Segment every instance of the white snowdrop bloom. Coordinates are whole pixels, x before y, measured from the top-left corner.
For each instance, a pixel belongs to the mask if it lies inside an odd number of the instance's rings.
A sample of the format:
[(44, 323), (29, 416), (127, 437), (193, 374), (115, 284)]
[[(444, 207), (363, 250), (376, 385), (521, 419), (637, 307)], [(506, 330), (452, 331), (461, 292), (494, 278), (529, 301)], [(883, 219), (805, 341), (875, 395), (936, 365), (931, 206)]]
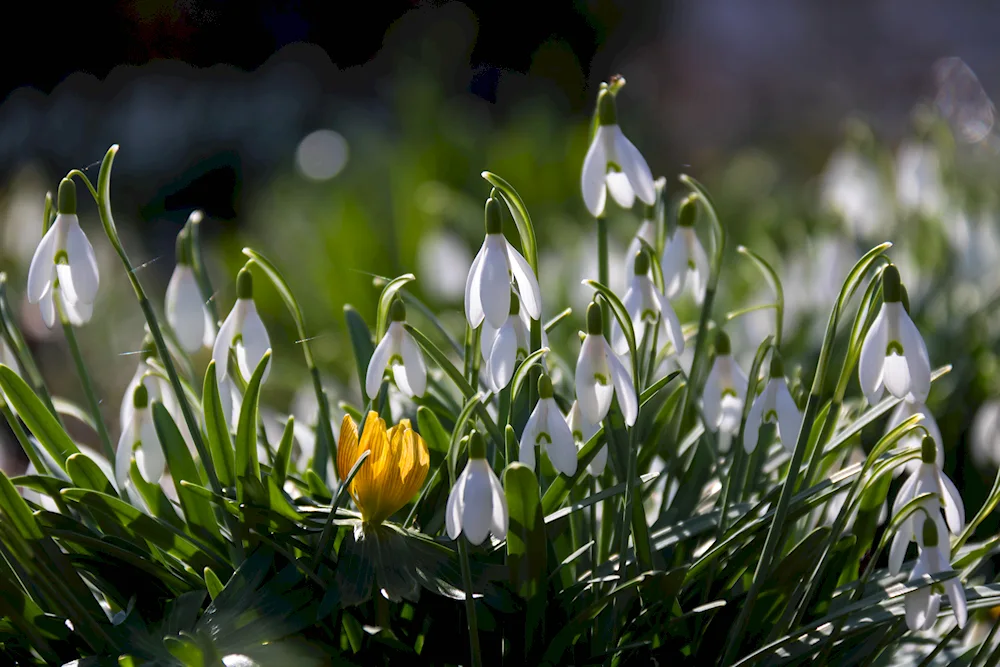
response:
[(946, 205), (947, 197), (944, 186), (939, 155), (937, 151), (932, 145), (917, 141), (909, 140), (903, 142), (899, 147), (896, 158), (896, 196), (899, 207), (905, 213), (917, 213), (927, 216), (936, 217), (942, 214)]
[(509, 384), (512, 378), (518, 361), (529, 355), (530, 345), (530, 323), (522, 316), (519, 299), (515, 294), (511, 294), (510, 314), (504, 324), (498, 329), (493, 328), (487, 320), (483, 322), (480, 337), (481, 354), (486, 364), (486, 373), (494, 392), (498, 392)]
[[(918, 539), (927, 516), (931, 517), (943, 536), (949, 531), (957, 536), (965, 526), (965, 515), (963, 501), (955, 485), (941, 470), (937, 462), (937, 445), (930, 436), (924, 436), (921, 446), (921, 461), (916, 472), (906, 480), (898, 493), (893, 505), (892, 514), (897, 515), (905, 505), (918, 496), (931, 492), (936, 496), (922, 503), (927, 512), (917, 511), (904, 521), (895, 535), (890, 548), (889, 563), (890, 572), (896, 574), (900, 571), (908, 543)], [(942, 509), (945, 516), (942, 521)]]
[(883, 305), (865, 336), (862, 346), (858, 366), (860, 384), (870, 405), (875, 405), (882, 396), (884, 386), (894, 397), (922, 401), (926, 400), (930, 385), (930, 364), (927, 350), (922, 338), (903, 305), (899, 273), (895, 266), (889, 264), (883, 272)]
[(821, 178), (820, 195), (823, 207), (837, 215), (855, 236), (868, 237), (877, 234), (885, 234), (893, 222), (882, 179), (875, 165), (855, 148), (843, 148), (836, 151), (829, 161)]
[(568, 476), (575, 474), (577, 467), (577, 449), (572, 432), (554, 398), (552, 382), (547, 375), (541, 374), (538, 383), (538, 400), (525, 426), (521, 437), (519, 451), (519, 461), (533, 470), (535, 469), (535, 446), (544, 447), (554, 468), (559, 472)]
[(366, 374), (365, 390), (368, 397), (374, 399), (378, 394), (386, 369), (391, 370), (395, 384), (406, 397), (422, 396), (426, 389), (427, 373), (422, 354), (416, 342), (403, 326), (406, 316), (405, 307), (401, 300), (396, 298), (390, 308), (390, 323), (384, 336), (373, 352)]
[(465, 288), (465, 315), (471, 327), (476, 328), (486, 319), (496, 330), (503, 326), (510, 313), (511, 276), (515, 282), (523, 307), (531, 319), (538, 320), (541, 314), (541, 297), (537, 278), (526, 260), (503, 236), (500, 202), (490, 197), (485, 204), (486, 237), (470, 268)]
[(637, 253), (644, 249), (643, 240), (651, 247), (655, 248), (656, 236), (655, 226), (653, 220), (654, 212), (652, 206), (647, 206), (644, 219), (628, 246), (625, 255), (625, 272), (626, 280), (629, 280), (634, 273), (634, 264)]
[[(249, 380), (260, 361), (271, 346), (268, 334), (258, 313), (253, 298), (253, 286), (250, 271), (245, 267), (240, 270), (237, 279), (237, 301), (219, 329), (213, 348), (212, 358), (215, 362), (216, 377), (221, 389), (223, 381), (229, 374), (229, 350), (234, 347), (239, 372), (245, 380)], [(267, 379), (270, 369), (270, 363), (264, 371), (263, 380)]]
[(638, 416), (638, 401), (631, 375), (603, 336), (603, 316), (599, 305), (591, 302), (587, 311), (587, 330), (577, 362), (575, 379), (576, 395), (583, 417), (592, 423), (599, 423), (605, 418), (610, 408), (613, 394), (617, 396), (627, 426), (633, 426)]
[(210, 313), (204, 301), (193, 270), (192, 252), (188, 233), (182, 229), (177, 238), (177, 256), (175, 269), (168, 284), (165, 297), (165, 311), (167, 320), (174, 332), (182, 348), (189, 353), (193, 353), (202, 348), (212, 346), (214, 335), (214, 324)]
[(75, 184), (70, 179), (63, 179), (58, 190), (58, 213), (55, 220), (38, 245), (29, 266), (27, 293), (29, 303), (40, 303), (44, 323), (51, 329), (56, 319), (55, 298), (59, 298), (69, 320), (76, 327), (90, 320), (99, 285), (98, 263), (93, 248), (80, 226), (76, 211), (76, 195)]
[(762, 393), (754, 400), (748, 413), (743, 442), (746, 453), (752, 453), (758, 444), (760, 426), (766, 423), (773, 423), (777, 425), (778, 436), (785, 449), (791, 454), (794, 450), (802, 421), (802, 416), (788, 388), (784, 374), (784, 367), (780, 356), (775, 349), (771, 357), (769, 379)]
[[(964, 627), (968, 619), (967, 603), (964, 588), (956, 575), (941, 582), (920, 588), (904, 595), (905, 616), (907, 625), (910, 630), (916, 632), (930, 629), (936, 621), (940, 608), (942, 594), (947, 594), (956, 621), (960, 629)], [(908, 580), (910, 584), (919, 583), (924, 576), (937, 574), (952, 570), (950, 562), (950, 548), (947, 538), (933, 522), (925, 522), (922, 527), (919, 553), (914, 567)]]
[(584, 160), (581, 178), (581, 185), (584, 201), (591, 214), (596, 217), (602, 215), (605, 209), (608, 190), (620, 207), (628, 209), (633, 206), (636, 196), (646, 205), (655, 204), (655, 186), (649, 166), (639, 151), (625, 136), (618, 125), (614, 95), (608, 89), (602, 89), (598, 96), (598, 126)]
[(123, 394), (119, 414), (119, 424), (123, 427), (130, 421), (134, 410), (134, 392), (141, 382), (146, 388), (150, 402), (156, 400), (162, 402), (178, 424), (179, 408), (168, 380), (159, 375), (147, 361), (157, 356), (154, 342), (148, 335), (143, 341), (139, 362), (134, 373)]
[[(667, 298), (655, 286), (649, 276), (650, 259), (645, 251), (641, 251), (636, 254), (633, 264), (633, 274), (623, 299), (623, 303), (631, 319), (637, 346), (641, 345), (643, 328), (648, 324), (655, 326), (659, 317), (659, 348), (668, 342), (672, 345), (674, 354), (682, 354), (684, 350), (684, 339), (679, 319)], [(611, 323), (612, 342), (615, 353), (622, 355), (629, 352), (628, 343), (623, 330), (616, 318)]]
[(490, 532), (498, 541), (506, 538), (509, 518), (506, 498), (499, 480), (485, 458), (486, 450), (485, 442), (480, 434), (474, 431), (469, 439), (469, 461), (449, 494), (446, 508), (446, 529), (450, 538), (455, 541), (461, 533), (474, 545), (481, 544)]
[[(914, 415), (921, 414), (924, 418), (918, 423), (934, 441), (936, 446), (936, 461), (939, 468), (943, 465), (944, 455), (942, 444), (943, 440), (938, 426), (931, 412), (924, 403), (905, 400), (899, 403), (893, 411), (887, 423), (886, 433), (897, 427), (904, 421)], [(924, 433), (919, 428), (904, 436), (897, 444), (897, 449), (903, 449), (921, 446)], [(905, 471), (908, 475), (914, 473), (920, 465), (919, 461), (911, 460), (901, 466), (897, 466), (892, 470), (895, 477)]]
[(710, 269), (707, 255), (694, 230), (697, 210), (694, 197), (687, 197), (679, 209), (677, 227), (665, 245), (661, 262), (664, 281), (664, 291), (667, 298), (674, 299), (689, 285), (694, 301), (699, 305), (703, 302), (709, 277)]
[(150, 407), (149, 395), (144, 385), (140, 384), (133, 394), (134, 408), (131, 420), (123, 426), (116, 452), (115, 477), (119, 490), (125, 489), (129, 481), (130, 461), (134, 456), (139, 471), (147, 482), (158, 484), (165, 470), (166, 459), (154, 425)]
[(978, 410), (973, 420), (971, 438), (971, 453), (974, 460), (979, 467), (988, 468), (995, 468), (1000, 466), (1000, 400), (992, 399), (983, 403)]
[[(584, 418), (577, 401), (574, 401), (569, 412), (566, 416), (566, 422), (571, 432), (578, 449), (580, 449), (597, 433), (598, 425), (590, 422)], [(602, 474), (606, 466), (608, 456), (607, 445), (603, 444), (599, 449), (597, 453), (588, 465), (587, 470), (589, 474), (596, 477)]]
[[(748, 384), (747, 376), (732, 357), (730, 340), (725, 332), (719, 331), (716, 341), (716, 357), (705, 383), (702, 401), (706, 428), (714, 432), (720, 430), (735, 435), (739, 430)], [(779, 415), (779, 430), (781, 424)]]

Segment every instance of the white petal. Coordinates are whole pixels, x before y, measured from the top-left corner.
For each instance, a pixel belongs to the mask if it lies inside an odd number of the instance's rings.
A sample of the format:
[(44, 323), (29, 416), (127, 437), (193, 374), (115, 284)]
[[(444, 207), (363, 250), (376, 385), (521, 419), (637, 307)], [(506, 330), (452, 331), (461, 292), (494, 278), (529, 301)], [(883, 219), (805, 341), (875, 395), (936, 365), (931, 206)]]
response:
[(909, 390), (918, 401), (926, 400), (930, 386), (930, 365), (927, 350), (922, 337), (905, 310), (900, 307), (899, 324), (899, 332), (910, 379)]
[(531, 319), (538, 320), (541, 315), (541, 301), (540, 288), (535, 275), (527, 261), (510, 243), (505, 241), (510, 265), (510, 271), (514, 278), (521, 301), (521, 306)]
[(904, 505), (912, 500), (916, 495), (915, 491), (916, 485), (920, 478), (918, 474), (914, 474), (909, 477), (905, 481), (898, 492), (892, 507), (892, 514), (895, 515), (899, 513)]
[(754, 400), (748, 413), (743, 435), (743, 444), (745, 451), (749, 454), (755, 450), (759, 440), (759, 431), (761, 427), (764, 414), (764, 410), (768, 396), (769, 387), (765, 387), (765, 390)]
[(655, 241), (655, 230), (652, 221), (644, 219), (639, 228), (627, 247), (625, 255), (625, 269), (624, 274), (627, 280), (631, 278), (634, 274), (634, 264), (636, 254), (641, 250), (643, 246), (640, 239), (647, 241), (650, 245), (654, 245)]
[(905, 617), (908, 627), (913, 631), (919, 631), (924, 629), (928, 617), (928, 613), (930, 605), (930, 587), (925, 587), (909, 593), (904, 596)]
[(635, 200), (635, 193), (626, 175), (622, 172), (612, 172), (607, 172), (606, 179), (606, 186), (612, 197), (620, 207), (627, 210), (632, 208)]
[(529, 417), (522, 432), (519, 448), (519, 462), (534, 470), (536, 464), (535, 449), (540, 433), (545, 429), (546, 423), (546, 405), (540, 400), (539, 400)]
[[(575, 385), (578, 402), (583, 418), (592, 424), (600, 423), (605, 417), (610, 407), (613, 390), (612, 380), (604, 351), (605, 341), (600, 335), (587, 335), (581, 348), (576, 367)], [(603, 380), (603, 384), (597, 381), (598, 374)]]
[(383, 376), (389, 361), (395, 352), (393, 342), (391, 335), (387, 332), (375, 349), (372, 355), (366, 372), (365, 391), (368, 398), (374, 401), (377, 396), (382, 383)]
[(549, 402), (547, 413), (547, 429), (553, 441), (546, 445), (546, 451), (553, 466), (557, 471), (567, 476), (571, 476), (576, 473), (577, 465), (577, 449), (571, 432), (553, 399), (541, 399)]
[(604, 211), (606, 198), (607, 153), (605, 147), (606, 141), (603, 135), (607, 132), (606, 126), (599, 126), (594, 136), (584, 160), (581, 178), (581, 187), (584, 200), (589, 211), (595, 218)]
[(140, 449), (136, 451), (135, 456), (140, 471), (146, 481), (157, 484), (165, 471), (166, 462), (165, 457), (148, 407), (137, 411), (136, 418), (140, 423), (140, 431), (139, 435), (141, 443)]
[(54, 260), (57, 247), (57, 237), (59, 233), (57, 225), (53, 224), (42, 238), (33, 255), (29, 268), (27, 283), (27, 296), (30, 303), (38, 303), (52, 283), (55, 276)]
[(92, 304), (95, 300), (99, 285), (99, 277), (97, 260), (92, 246), (80, 226), (76, 215), (68, 216), (66, 232), (66, 250), (72, 277), (73, 286), (77, 299), (87, 304)]
[(505, 240), (501, 234), (488, 234), (482, 264), (482, 276), (480, 282), (480, 296), (485, 317), (494, 327), (499, 328), (503, 325), (509, 315), (510, 307), (510, 286), (509, 263)]
[(229, 353), (234, 338), (241, 329), (243, 309), (242, 300), (238, 300), (221, 326), (213, 347), (212, 356), (215, 366), (217, 381), (221, 383), (223, 379), (227, 374), (228, 367)]
[(879, 400), (882, 394), (883, 375), (886, 355), (887, 337), (887, 329), (885, 319), (885, 310), (884, 305), (864, 337), (858, 364), (859, 379), (860, 385), (870, 405), (875, 405)]
[(743, 400), (728, 394), (721, 398), (720, 405), (721, 417), (719, 427), (721, 431), (736, 435), (739, 431), (742, 416)]
[(949, 598), (949, 602), (952, 607), (955, 617), (957, 623), (960, 628), (964, 628), (968, 619), (968, 609), (967, 602), (964, 590), (958, 578), (951, 578), (943, 583)]
[(625, 136), (618, 127), (614, 126), (617, 130), (614, 139), (616, 156), (622, 170), (627, 176), (632, 187), (639, 198), (647, 205), (653, 205), (655, 201), (655, 187), (650, 168), (644, 158), (635, 146)]
[(133, 410), (133, 394), (144, 374), (146, 367), (145, 363), (140, 363), (128, 384), (124, 392), (120, 407), (119, 418), (119, 424), (123, 427), (129, 423)]
[(463, 532), (470, 543), (477, 545), (483, 542), (490, 530), (492, 517), (492, 490), (489, 477), (490, 473), (487, 462), (483, 459), (474, 459), (468, 462), (467, 468), (468, 476), (464, 486), (462, 519), (461, 523)]
[(617, 397), (627, 426), (633, 426), (637, 418), (639, 405), (632, 378), (628, 371), (609, 344), (605, 340), (604, 344), (612, 379)]
[(446, 528), (449, 539), (456, 540), (461, 532), (462, 502), (463, 491), (468, 472), (468, 466), (459, 476), (450, 492), (447, 502), (446, 509)]
[(710, 270), (708, 259), (704, 249), (693, 230), (688, 228), (687, 232), (692, 237), (691, 244), (691, 252), (695, 267), (691, 277), (691, 286), (694, 298), (697, 304), (701, 305), (704, 299), (709, 278)]
[(165, 297), (165, 309), (167, 320), (174, 331), (182, 348), (189, 353), (193, 353), (200, 349), (205, 339), (206, 312), (193, 270), (188, 265), (177, 265), (168, 284)]
[(118, 491), (124, 489), (129, 477), (130, 463), (132, 456), (132, 448), (137, 439), (135, 433), (134, 425), (130, 422), (124, 425), (118, 443), (115, 455), (115, 476)]
[(592, 460), (587, 469), (589, 474), (595, 477), (599, 476), (603, 473), (607, 463), (608, 455), (607, 445), (602, 445)]
[[(426, 392), (427, 372), (423, 357), (420, 349), (410, 334), (403, 329), (401, 335), (401, 352), (405, 367), (406, 380), (412, 392), (412, 396), (421, 397)], [(398, 326), (402, 329), (402, 325), (398, 323), (389, 326)]]
[(483, 320), (485, 315), (483, 309), (481, 299), (482, 264), (486, 249), (486, 242), (484, 241), (471, 266), (466, 283), (464, 299), (466, 318), (472, 328), (478, 327)]
[(55, 290), (60, 298), (68, 320), (74, 326), (78, 327), (89, 322), (93, 313), (93, 304), (80, 301), (69, 301), (60, 290)]
[(683, 354), (685, 347), (685, 343), (680, 320), (665, 295), (654, 289), (654, 296), (658, 303), (663, 325), (665, 330), (667, 339), (673, 347), (675, 356)]
[[(253, 299), (246, 299), (245, 312), (242, 328), (242, 346), (237, 346), (237, 359), (240, 367), (240, 371), (246, 379), (250, 378), (263, 356), (272, 347), (265, 327), (258, 314)], [(263, 371), (262, 382), (267, 380), (270, 370), (270, 361)]]
[(482, 328), (480, 332), (480, 349), (483, 361), (486, 362), (489, 360), (492, 347), (499, 330), (484, 320), (482, 323)]
[(963, 529), (965, 525), (965, 520), (964, 503), (955, 484), (942, 471), (937, 471), (938, 478), (941, 485), (941, 494), (943, 498), (943, 507), (950, 532), (957, 536)]
[(893, 537), (890, 548), (888, 565), (890, 573), (897, 576), (901, 570), (902, 564), (905, 558), (906, 551), (909, 544), (912, 531), (909, 520), (905, 520), (897, 532)]
[(507, 321), (497, 334), (489, 356), (489, 370), (491, 379), (494, 385), (498, 390), (507, 386), (512, 378), (516, 361), (517, 349), (517, 338), (514, 327), (513, 317), (509, 317)]
[(793, 452), (796, 445), (802, 421), (802, 416), (792, 397), (784, 379), (775, 379), (776, 386), (775, 393), (775, 405), (778, 416), (778, 428), (782, 443), (789, 453)]
[(54, 294), (55, 290), (51, 285), (48, 290), (44, 292), (39, 302), (40, 309), (43, 321), (48, 329), (52, 329), (56, 321), (56, 310), (54, 300)]
[(661, 262), (661, 268), (663, 272), (664, 286), (664, 293), (669, 298), (673, 298), (680, 294), (684, 288), (688, 272), (688, 260), (687, 249), (681, 231), (677, 230), (666, 242)]
[(706, 429), (710, 431), (717, 431), (721, 422), (722, 415), (721, 408), (721, 395), (722, 389), (720, 383), (720, 361), (721, 357), (717, 357), (705, 382), (702, 400)]
[(509, 516), (505, 494), (500, 482), (495, 473), (490, 468), (488, 471), (492, 494), (492, 500), (491, 531), (494, 537), (501, 540), (505, 538), (508, 530), (509, 522)]

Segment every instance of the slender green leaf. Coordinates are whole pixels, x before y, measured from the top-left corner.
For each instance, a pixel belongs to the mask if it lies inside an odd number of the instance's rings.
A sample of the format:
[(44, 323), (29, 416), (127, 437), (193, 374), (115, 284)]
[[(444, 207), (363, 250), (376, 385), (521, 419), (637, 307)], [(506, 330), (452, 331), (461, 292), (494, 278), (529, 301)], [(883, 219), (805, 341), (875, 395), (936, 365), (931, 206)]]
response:
[(204, 380), (202, 398), (208, 445), (221, 484), (225, 487), (231, 487), (235, 485), (235, 471), (234, 450), (229, 428), (230, 416), (225, 414), (222, 404), (216, 379), (215, 360), (209, 363)]
[(117, 494), (111, 482), (97, 464), (88, 455), (81, 453), (70, 455), (66, 462), (66, 470), (74, 485), (113, 495)]
[(376, 339), (380, 341), (387, 331), (389, 312), (393, 299), (398, 292), (408, 283), (415, 280), (415, 275), (407, 273), (388, 282), (383, 289), (378, 300), (377, 313)]
[(540, 501), (538, 481), (531, 468), (516, 462), (507, 467), (503, 480), (509, 515), (509, 526), (507, 538), (507, 560), (511, 584), (519, 596), (527, 599), (546, 592), (543, 584), (547, 566), (548, 546)]
[(44, 536), (28, 505), (18, 493), (11, 481), (4, 473), (0, 470), (0, 510), (6, 518), (17, 531), (21, 538), (27, 540), (41, 540)]
[(257, 458), (257, 443), (260, 389), (264, 373), (269, 363), (271, 356), (269, 350), (262, 357), (248, 383), (247, 391), (244, 396), (240, 412), (235, 443), (235, 465), (237, 496), (238, 502), (243, 502), (246, 496), (247, 479), (251, 478), (257, 482), (261, 481), (259, 462)]
[(79, 452), (78, 448), (56, 419), (25, 381), (20, 378), (14, 370), (4, 365), (0, 365), (0, 389), (17, 414), (36, 438), (64, 471), (68, 457)]
[(518, 230), (523, 254), (534, 272), (538, 273), (537, 247), (535, 232), (526, 205), (511, 184), (499, 176), (488, 171), (484, 171), (481, 175), (487, 181), (497, 190), (505, 202)]
[(374, 350), (374, 345), (371, 332), (361, 315), (351, 305), (344, 305), (344, 315), (360, 379), (365, 379), (367, 372), (367, 368)]
[(417, 423), (419, 432), (431, 451), (436, 451), (446, 455), (449, 449), (450, 437), (432, 410), (424, 406), (420, 406), (417, 410)]
[(287, 475), (288, 465), (290, 459), (292, 447), (294, 443), (294, 416), (289, 416), (284, 429), (275, 457), (274, 465), (271, 471), (271, 478), (279, 489), (283, 485)]

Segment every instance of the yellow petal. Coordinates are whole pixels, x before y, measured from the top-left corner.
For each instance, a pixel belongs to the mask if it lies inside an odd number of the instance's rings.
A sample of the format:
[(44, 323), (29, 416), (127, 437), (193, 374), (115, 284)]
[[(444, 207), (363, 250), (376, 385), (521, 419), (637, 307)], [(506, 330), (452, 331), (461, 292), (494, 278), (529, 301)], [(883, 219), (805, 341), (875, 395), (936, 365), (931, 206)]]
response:
[(379, 512), (379, 482), (389, 448), (385, 422), (372, 410), (367, 416), (361, 438), (359, 454), (369, 449), (371, 453), (355, 477), (353, 488), (356, 493), (356, 502), (365, 520)]
[(354, 421), (349, 415), (345, 415), (343, 419), (339, 437), (336, 463), (338, 476), (342, 482), (345, 479), (359, 456), (358, 445), (358, 431), (357, 426)]

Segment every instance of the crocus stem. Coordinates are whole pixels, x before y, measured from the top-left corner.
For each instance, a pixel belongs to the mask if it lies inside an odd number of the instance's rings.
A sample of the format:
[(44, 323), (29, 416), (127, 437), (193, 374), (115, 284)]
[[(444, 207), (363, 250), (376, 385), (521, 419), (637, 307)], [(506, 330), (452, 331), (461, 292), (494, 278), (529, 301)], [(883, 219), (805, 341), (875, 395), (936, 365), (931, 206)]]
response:
[(471, 662), (474, 667), (482, 667), (482, 661), (475, 605), (473, 595), (470, 564), (469, 563), (468, 548), (465, 540), (460, 537), (458, 543), (465, 596), (465, 602), (471, 654)]
[(88, 371), (76, 338), (74, 328), (64, 316), (59, 296), (55, 296), (54, 300), (59, 308), (59, 315), (64, 333), (80, 379), (92, 417), (94, 421), (104, 454), (111, 463), (115, 460), (115, 454), (105, 422), (101, 413), (99, 401), (90, 375)]

